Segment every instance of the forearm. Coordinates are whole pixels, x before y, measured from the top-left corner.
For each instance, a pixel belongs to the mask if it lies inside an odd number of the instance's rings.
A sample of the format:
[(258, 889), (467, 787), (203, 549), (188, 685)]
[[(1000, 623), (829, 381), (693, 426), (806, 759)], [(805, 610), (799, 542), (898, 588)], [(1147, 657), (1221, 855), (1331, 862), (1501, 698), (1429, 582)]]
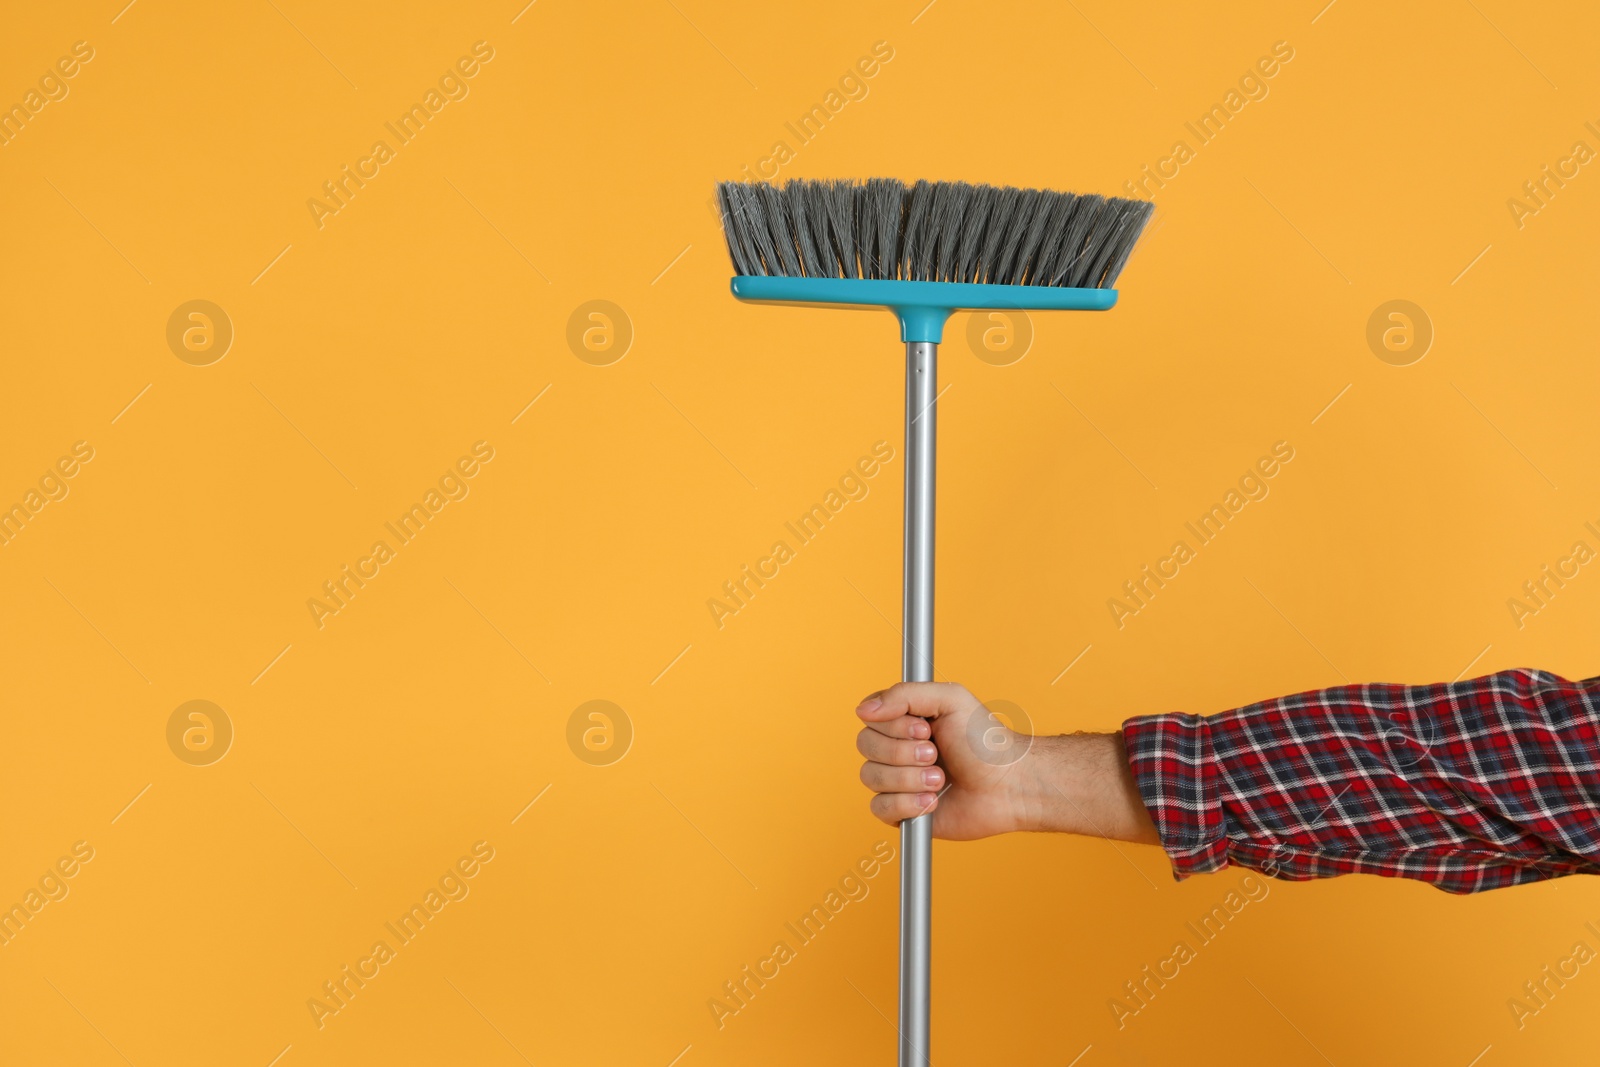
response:
[(1130, 769), (1122, 734), (1078, 734), (1034, 737), (1026, 755), (1015, 764), (1010, 783), (1020, 830), (1073, 833), (1139, 843), (1160, 844), (1159, 837)]

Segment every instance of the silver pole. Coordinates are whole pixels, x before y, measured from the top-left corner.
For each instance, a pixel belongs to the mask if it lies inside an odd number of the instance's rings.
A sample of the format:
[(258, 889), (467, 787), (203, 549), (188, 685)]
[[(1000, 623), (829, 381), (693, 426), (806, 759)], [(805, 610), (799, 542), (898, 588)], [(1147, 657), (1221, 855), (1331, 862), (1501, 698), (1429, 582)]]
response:
[[(902, 676), (905, 681), (932, 681), (933, 673), (934, 550), (937, 344), (924, 342), (907, 343), (903, 611), (904, 631)], [(901, 895), (899, 998), (899, 1067), (925, 1067), (929, 1062), (931, 931), (931, 815), (924, 815), (901, 823)]]

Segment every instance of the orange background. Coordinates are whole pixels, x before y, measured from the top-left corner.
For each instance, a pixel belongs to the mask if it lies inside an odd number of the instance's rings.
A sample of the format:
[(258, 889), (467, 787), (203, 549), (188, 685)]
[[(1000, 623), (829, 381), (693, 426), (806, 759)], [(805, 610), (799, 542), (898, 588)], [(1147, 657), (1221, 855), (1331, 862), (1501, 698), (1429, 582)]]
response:
[[(979, 359), (958, 316), (942, 352), (938, 655), (942, 675), (1016, 707), (1042, 731), (1108, 729), (1138, 712), (1211, 710), (1347, 680), (1433, 682), (1520, 665), (1592, 675), (1600, 580), (1586, 568), (1519, 629), (1506, 602), (1600, 523), (1592, 306), (1600, 183), (1585, 167), (1519, 227), (1506, 202), (1581, 141), (1600, 149), (1595, 12), (1504, 3), (1159, 6), (834, 3), (791, 10), (679, 0), (618, 4), (109, 3), (13, 11), (0, 44), (0, 102), (20, 101), (78, 40), (94, 55), (0, 152), (7, 235), (0, 284), (0, 505), (20, 502), (79, 440), (94, 454), (0, 551), (5, 709), (0, 903), (19, 902), (81, 840), (94, 854), (0, 951), (6, 1063), (173, 1064), (890, 1062), (894, 1050), (896, 861), (720, 1029), (707, 1004), (892, 832), (871, 820), (856, 774), (854, 703), (898, 672), (902, 353), (888, 316), (738, 306), (710, 199), (714, 182), (792, 148), (778, 175), (958, 178), (1108, 193), (1189, 142), (1109, 315), (1034, 315), (1031, 350), (1006, 366)], [(934, 1051), (938, 1063), (1536, 1063), (1591, 1048), (1600, 981), (1585, 968), (1520, 1027), (1506, 1003), (1600, 925), (1600, 895), (1582, 879), (1455, 900), (1425, 886), (1355, 878), (1271, 888), (1120, 1029), (1107, 1003), (1236, 888), (1237, 870), (1175, 885), (1155, 849), (1020, 836), (936, 849)], [(1295, 459), (1138, 614), (1118, 629), (1106, 603), (1279, 440)], [(720, 630), (706, 605), (880, 439), (896, 458)], [(480, 440), (494, 451), (455, 499), (319, 629), (307, 605)], [(427, 927), (320, 1028), (308, 1004), (479, 841), (494, 851)], [(320, 229), (307, 205), (480, 40), (493, 58)], [(1395, 298), (1423, 308), (1435, 337), (1421, 361), (1395, 367), (1368, 348), (1368, 318)], [(168, 347), (168, 318), (197, 298), (221, 307), (235, 334), (223, 359), (193, 366)], [(568, 718), (591, 699), (615, 703), (634, 735), (623, 759), (596, 767), (568, 747)], [(234, 731), (223, 759), (196, 767), (168, 746), (168, 719), (188, 700), (213, 702)], [(1294, 54), (1209, 144), (1186, 130), (1281, 40)], [(592, 299), (622, 308), (633, 337), (622, 358), (569, 347), (569, 318)], [(806, 145), (786, 130), (882, 40), (894, 53)]]

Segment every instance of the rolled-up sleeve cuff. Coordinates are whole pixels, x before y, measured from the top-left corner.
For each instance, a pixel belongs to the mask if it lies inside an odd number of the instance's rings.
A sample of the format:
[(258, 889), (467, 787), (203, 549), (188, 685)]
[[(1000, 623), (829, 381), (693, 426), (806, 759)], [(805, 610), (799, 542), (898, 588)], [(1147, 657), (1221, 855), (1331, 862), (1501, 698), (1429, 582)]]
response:
[(1131, 717), (1121, 726), (1129, 763), (1143, 801), (1155, 825), (1164, 850), (1170, 859), (1175, 880), (1182, 880), (1194, 874), (1213, 872), (1229, 865), (1228, 845), (1216, 767), (1206, 718), (1193, 714), (1172, 713)]

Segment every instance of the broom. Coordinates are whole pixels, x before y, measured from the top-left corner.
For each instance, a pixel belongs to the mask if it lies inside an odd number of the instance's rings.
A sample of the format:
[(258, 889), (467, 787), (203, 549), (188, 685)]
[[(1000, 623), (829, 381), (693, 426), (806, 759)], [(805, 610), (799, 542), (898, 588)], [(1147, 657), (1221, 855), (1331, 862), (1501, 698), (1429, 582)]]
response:
[[(1118, 299), (1113, 286), (1154, 208), (1146, 201), (963, 183), (869, 179), (864, 182), (791, 180), (781, 188), (767, 183), (722, 182), (717, 189), (725, 235), (736, 275), (730, 284), (734, 296), (746, 302), (887, 308), (898, 317), (906, 348), (906, 447), (902, 674), (905, 681), (932, 681), (933, 639), (936, 357), (945, 322), (957, 310), (1108, 310)], [(927, 1067), (929, 1056), (931, 921), (931, 814), (902, 822), (899, 1002), (899, 1067)]]

